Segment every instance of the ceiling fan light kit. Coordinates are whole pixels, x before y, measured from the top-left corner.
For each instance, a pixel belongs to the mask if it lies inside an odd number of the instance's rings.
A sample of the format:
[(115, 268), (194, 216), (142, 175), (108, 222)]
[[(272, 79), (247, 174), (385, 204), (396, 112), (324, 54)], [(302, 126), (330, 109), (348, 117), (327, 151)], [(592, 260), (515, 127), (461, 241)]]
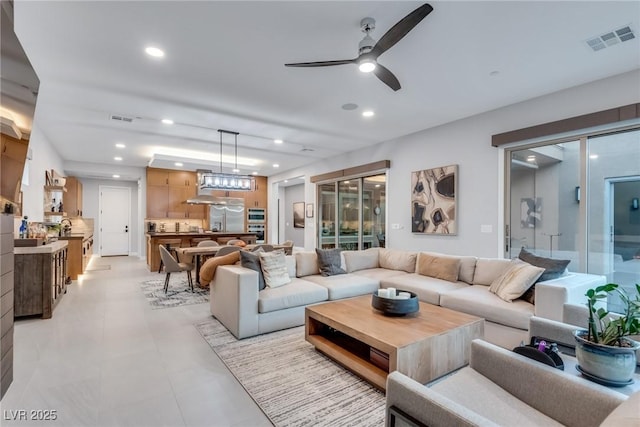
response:
[(375, 29), (375, 20), (369, 17), (363, 18), (360, 23), (361, 29), (366, 35), (360, 42), (358, 51), (359, 57), (352, 59), (327, 61), (296, 63), (289, 63), (284, 65), (290, 67), (319, 67), (350, 64), (358, 64), (360, 72), (372, 72), (384, 83), (394, 91), (400, 90), (401, 86), (398, 80), (392, 72), (377, 62), (377, 58), (397, 43), (410, 31), (428, 15), (433, 11), (433, 7), (426, 3), (410, 13), (397, 23), (381, 37), (377, 43), (369, 34)]

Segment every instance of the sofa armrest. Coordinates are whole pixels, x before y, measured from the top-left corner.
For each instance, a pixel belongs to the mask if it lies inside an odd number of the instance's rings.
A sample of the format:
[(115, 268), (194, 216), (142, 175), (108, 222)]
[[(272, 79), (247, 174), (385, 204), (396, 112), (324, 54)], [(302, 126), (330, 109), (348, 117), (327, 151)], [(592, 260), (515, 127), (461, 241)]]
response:
[(490, 380), (518, 399), (564, 425), (571, 426), (597, 426), (618, 406), (626, 400), (626, 396), (583, 379), (558, 370), (481, 340), (472, 340), (470, 367)]
[(534, 336), (555, 342), (561, 346), (572, 348), (575, 348), (576, 341), (573, 334), (576, 329), (579, 329), (579, 327), (565, 323), (539, 317), (535, 316), (530, 317), (529, 332), (529, 337)]
[(535, 315), (541, 317), (563, 322), (563, 305), (566, 303), (580, 304), (586, 301), (585, 293), (588, 289), (605, 284), (606, 280), (605, 276), (579, 273), (570, 273), (557, 279), (536, 283), (535, 288)]
[(258, 334), (259, 329), (258, 324), (258, 273), (253, 270), (239, 266), (221, 266), (217, 268), (213, 281), (210, 284), (210, 300), (211, 314), (219, 320), (236, 338), (240, 339)]
[(493, 422), (421, 384), (398, 371), (394, 371), (387, 378), (386, 392), (387, 404), (386, 427), (398, 427), (390, 425), (389, 408), (393, 406), (415, 419), (431, 427), (466, 426), (497, 426)]

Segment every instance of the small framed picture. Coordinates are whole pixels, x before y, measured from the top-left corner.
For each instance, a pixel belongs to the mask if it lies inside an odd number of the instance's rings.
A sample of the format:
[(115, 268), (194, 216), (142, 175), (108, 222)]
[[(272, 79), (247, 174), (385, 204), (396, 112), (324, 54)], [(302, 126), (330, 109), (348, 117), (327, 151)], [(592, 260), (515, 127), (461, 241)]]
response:
[(294, 228), (304, 228), (304, 206), (305, 206), (304, 202), (297, 202), (293, 203), (293, 223)]
[(314, 205), (313, 203), (310, 203), (306, 204), (306, 217), (309, 218), (313, 218), (314, 216)]

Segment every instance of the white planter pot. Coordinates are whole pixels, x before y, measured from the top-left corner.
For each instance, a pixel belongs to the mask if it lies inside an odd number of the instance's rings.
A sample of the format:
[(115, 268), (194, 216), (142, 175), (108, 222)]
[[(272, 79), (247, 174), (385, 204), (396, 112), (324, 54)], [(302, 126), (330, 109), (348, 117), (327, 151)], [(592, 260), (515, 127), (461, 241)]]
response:
[(640, 348), (640, 344), (634, 341), (623, 339), (630, 343), (631, 347), (621, 347), (595, 344), (582, 337), (587, 335), (587, 331), (583, 330), (576, 330), (574, 335), (577, 342), (576, 349), (576, 355), (580, 368), (585, 372), (593, 376), (610, 381), (620, 383), (627, 382), (631, 380), (635, 371), (636, 365), (636, 350)]

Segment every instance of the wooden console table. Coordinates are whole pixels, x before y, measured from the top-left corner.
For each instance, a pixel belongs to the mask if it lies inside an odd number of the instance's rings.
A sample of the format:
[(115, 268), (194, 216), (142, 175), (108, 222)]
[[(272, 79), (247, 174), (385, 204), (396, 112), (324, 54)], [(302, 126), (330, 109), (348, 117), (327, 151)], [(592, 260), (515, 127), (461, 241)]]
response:
[(51, 318), (55, 306), (66, 291), (68, 241), (58, 241), (50, 244), (34, 247), (18, 247), (14, 249), (15, 262), (14, 279), (14, 317), (40, 315), (44, 318)]

